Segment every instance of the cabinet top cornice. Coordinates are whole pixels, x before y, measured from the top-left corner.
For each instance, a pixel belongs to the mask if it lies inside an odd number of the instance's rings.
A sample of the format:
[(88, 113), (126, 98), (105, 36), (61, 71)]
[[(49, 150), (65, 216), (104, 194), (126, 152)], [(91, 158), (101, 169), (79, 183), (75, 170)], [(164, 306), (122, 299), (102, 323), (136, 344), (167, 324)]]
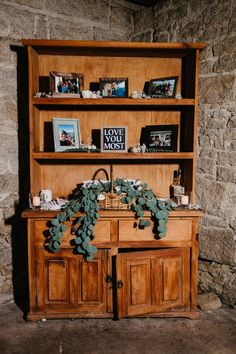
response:
[(76, 48), (88, 48), (93, 49), (100, 48), (107, 49), (111, 48), (124, 49), (141, 49), (146, 50), (150, 49), (157, 50), (191, 50), (197, 49), (201, 50), (205, 48), (205, 43), (195, 42), (161, 42), (129, 42), (107, 41), (91, 41), (69, 40), (58, 40), (36, 39), (22, 39), (22, 44), (25, 46), (31, 46), (36, 48), (45, 47)]

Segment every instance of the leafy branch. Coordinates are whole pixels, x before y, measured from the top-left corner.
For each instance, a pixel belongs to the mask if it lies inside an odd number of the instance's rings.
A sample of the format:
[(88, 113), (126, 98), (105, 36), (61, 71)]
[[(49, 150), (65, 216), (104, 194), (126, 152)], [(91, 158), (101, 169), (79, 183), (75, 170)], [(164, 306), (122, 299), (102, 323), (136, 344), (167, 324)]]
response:
[[(49, 229), (48, 247), (53, 252), (59, 251), (66, 227), (65, 222), (74, 218), (77, 213), (81, 213), (80, 217), (75, 219), (71, 228), (71, 233), (75, 236), (74, 241), (76, 250), (79, 254), (83, 254), (87, 261), (92, 261), (97, 248), (89, 242), (94, 239), (94, 227), (99, 217), (99, 212), (100, 208), (97, 200), (105, 193), (110, 192), (111, 182), (103, 182), (99, 180), (94, 181), (86, 181), (83, 186), (76, 190), (72, 198), (62, 212), (54, 217), (51, 221), (51, 226)], [(134, 212), (135, 216), (138, 221), (138, 228), (144, 228), (151, 225), (150, 221), (144, 218), (144, 211), (147, 210), (151, 212), (151, 218), (154, 222), (153, 232), (155, 237), (165, 237), (166, 233), (166, 225), (169, 211), (172, 206), (157, 199), (152, 190), (148, 188), (147, 184), (137, 181), (117, 178), (114, 182), (114, 192), (119, 196), (122, 192), (122, 197), (121, 201), (126, 204), (131, 203), (131, 208)]]

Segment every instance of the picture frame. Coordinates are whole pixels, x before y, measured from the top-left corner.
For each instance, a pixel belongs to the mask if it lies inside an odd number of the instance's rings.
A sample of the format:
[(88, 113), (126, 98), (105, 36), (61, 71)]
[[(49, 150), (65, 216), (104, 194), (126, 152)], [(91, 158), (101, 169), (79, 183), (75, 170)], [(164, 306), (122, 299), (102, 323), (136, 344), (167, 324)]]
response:
[(53, 123), (53, 127), (54, 145), (55, 152), (57, 152), (74, 149), (79, 149), (81, 146), (80, 119), (60, 118), (53, 118), (52, 123)]
[(128, 78), (100, 78), (99, 82), (100, 84), (100, 90), (103, 98), (104, 97), (117, 98), (121, 98), (128, 97)]
[(118, 152), (116, 153), (123, 152), (127, 152), (128, 150), (127, 142), (128, 134), (128, 130), (127, 126), (109, 126), (107, 127), (102, 127), (101, 130), (101, 152)]
[(145, 129), (145, 143), (148, 149), (148, 151), (153, 152), (177, 152), (178, 132), (178, 125), (156, 125), (146, 126)]
[(80, 97), (81, 93), (83, 89), (83, 74), (79, 73), (69, 72), (62, 72), (52, 71), (51, 70), (49, 79), (50, 83), (50, 89), (52, 96), (73, 97)]
[(175, 98), (176, 93), (176, 89), (178, 80), (178, 76), (172, 76), (174, 77), (170, 77), (158, 78), (150, 80), (149, 84), (148, 95), (153, 98)]

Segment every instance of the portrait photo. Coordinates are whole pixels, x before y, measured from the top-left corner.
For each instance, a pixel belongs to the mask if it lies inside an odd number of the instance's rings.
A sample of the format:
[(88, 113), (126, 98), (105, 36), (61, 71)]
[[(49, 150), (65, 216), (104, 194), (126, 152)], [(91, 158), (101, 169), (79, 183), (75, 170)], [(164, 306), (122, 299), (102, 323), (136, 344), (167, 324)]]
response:
[(128, 78), (100, 78), (100, 90), (102, 94), (102, 97), (113, 97), (111, 98), (118, 97), (127, 97), (128, 95)]
[(149, 87), (149, 91), (148, 93), (150, 97), (155, 98), (174, 98), (176, 93), (176, 87), (178, 78), (177, 76), (175, 77), (163, 78), (159, 78), (151, 80), (150, 79)]
[(73, 73), (57, 72), (53, 71), (51, 72), (50, 73), (50, 87), (52, 95), (53, 96), (65, 96), (80, 97), (80, 94), (83, 88), (83, 75), (81, 74)]
[(53, 118), (53, 125), (54, 143), (55, 151), (63, 151), (78, 148), (80, 148), (81, 144), (80, 130), (80, 126), (79, 119), (71, 119), (57, 118)]
[(154, 152), (163, 151), (175, 152), (177, 151), (178, 129), (178, 125), (162, 125), (158, 126), (146, 126), (145, 129), (145, 144), (147, 145), (148, 149)]

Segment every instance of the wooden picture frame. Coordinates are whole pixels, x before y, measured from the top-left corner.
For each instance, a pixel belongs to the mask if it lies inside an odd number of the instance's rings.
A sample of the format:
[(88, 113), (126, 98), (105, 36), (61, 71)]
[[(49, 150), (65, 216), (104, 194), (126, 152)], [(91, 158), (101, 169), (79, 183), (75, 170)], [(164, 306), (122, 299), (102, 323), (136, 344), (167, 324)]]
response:
[(101, 130), (101, 152), (118, 152), (116, 153), (123, 152), (127, 152), (128, 150), (127, 142), (128, 134), (128, 128), (125, 126), (112, 126), (110, 127), (102, 127)]
[(80, 97), (81, 93), (83, 89), (83, 74), (79, 73), (70, 72), (60, 72), (52, 71), (51, 70), (49, 79), (50, 83), (50, 88), (52, 96), (61, 97), (59, 96), (66, 97)]
[(145, 143), (147, 147), (150, 152), (177, 152), (178, 130), (178, 125), (153, 125), (151, 126), (146, 126), (145, 129)]
[(128, 97), (128, 78), (100, 78), (100, 89), (102, 96), (102, 97), (121, 98)]
[(81, 120), (77, 119), (57, 118), (53, 118), (53, 127), (54, 143), (54, 147), (56, 152), (74, 149), (79, 149), (81, 145), (80, 121)]
[(174, 76), (172, 77), (158, 78), (150, 80), (148, 92), (148, 95), (153, 98), (175, 98), (178, 78), (178, 76)]

